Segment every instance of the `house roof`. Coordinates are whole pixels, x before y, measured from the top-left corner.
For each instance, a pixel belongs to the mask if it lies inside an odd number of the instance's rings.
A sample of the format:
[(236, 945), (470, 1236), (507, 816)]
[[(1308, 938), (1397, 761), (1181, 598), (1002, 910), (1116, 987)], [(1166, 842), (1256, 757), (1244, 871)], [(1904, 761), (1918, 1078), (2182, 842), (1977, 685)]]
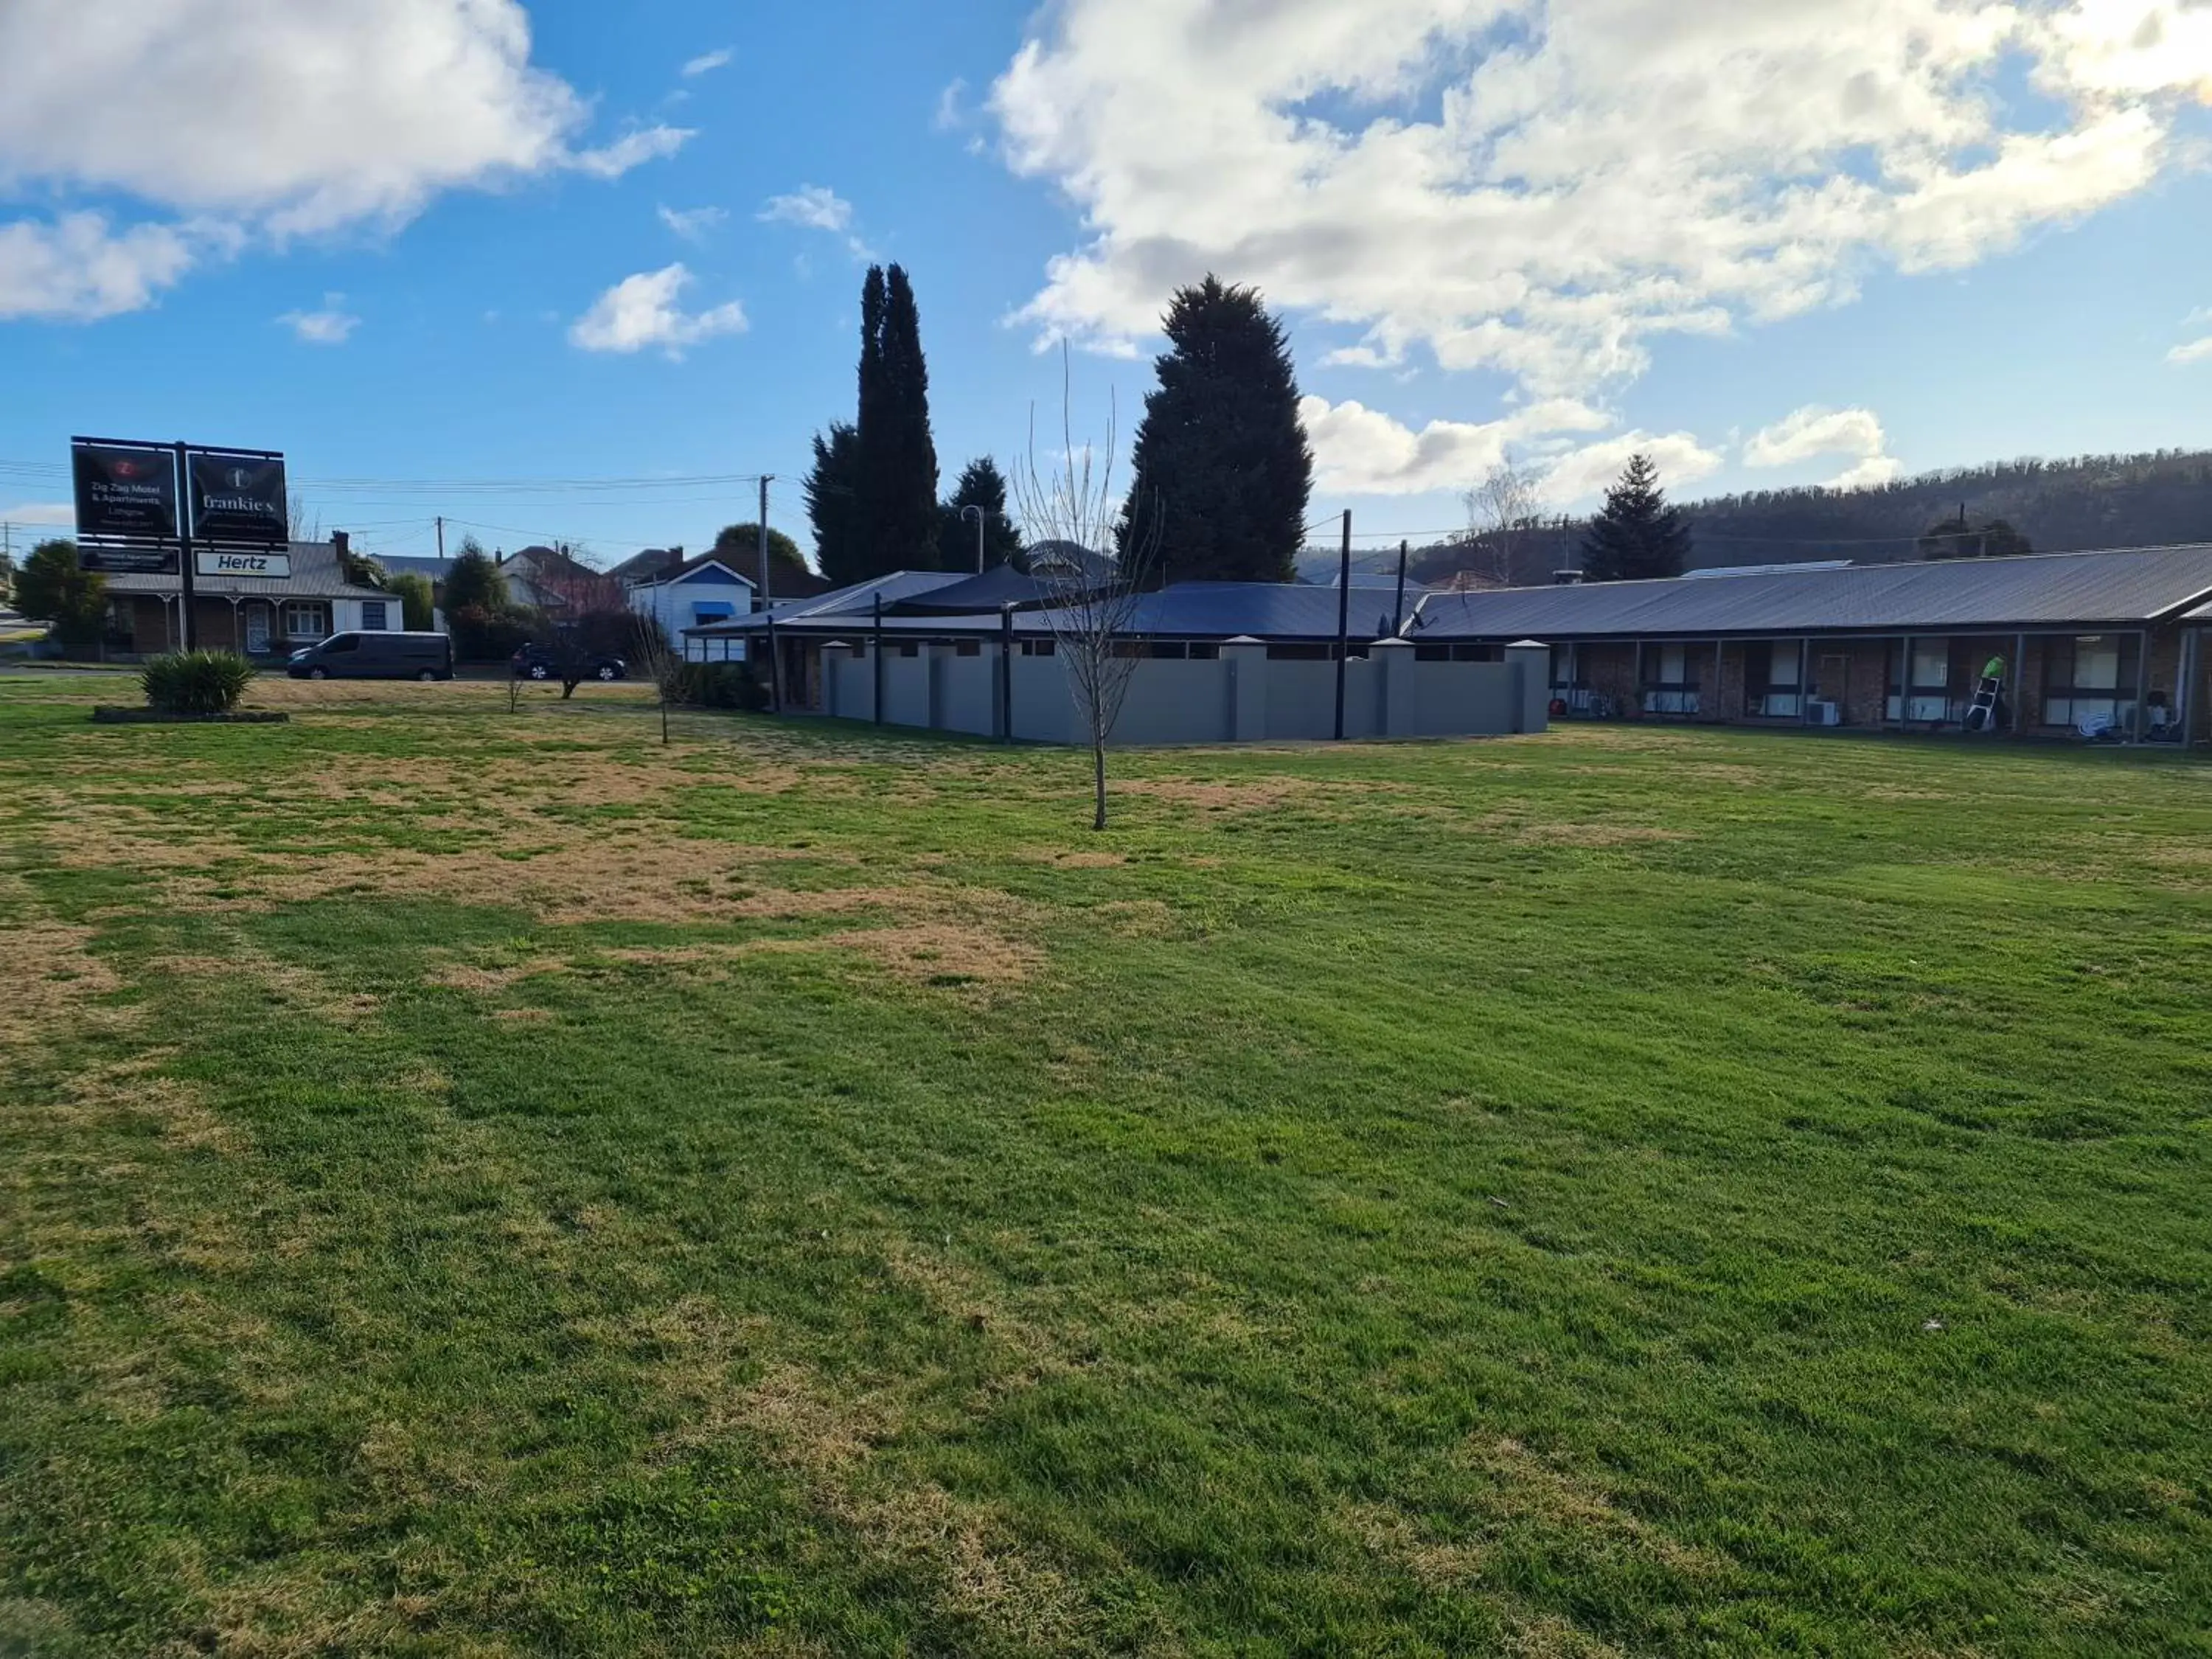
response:
[(2212, 543), (2172, 547), (1748, 573), (1732, 576), (1433, 593), (1424, 598), (1406, 632), (1414, 636), (1492, 640), (1650, 637), (2033, 629), (2079, 624), (2136, 625), (2166, 619), (2187, 606), (2212, 599)]
[[(1126, 632), (1147, 635), (1230, 638), (1243, 635), (1258, 639), (1334, 639), (1338, 634), (1339, 589), (1293, 583), (1192, 581), (1178, 582), (1138, 598)], [(1368, 640), (1394, 632), (1391, 598), (1386, 592), (1354, 586), (1349, 592), (1346, 623), (1352, 639)]]
[[(381, 590), (346, 581), (333, 545), (328, 542), (292, 542), (289, 545), (292, 574), (289, 579), (195, 574), (195, 593), (210, 597), (264, 597), (274, 599), (379, 599), (388, 596)], [(112, 594), (174, 595), (180, 591), (180, 576), (118, 572), (106, 577), (106, 591)]]
[(947, 584), (901, 601), (901, 610), (936, 613), (995, 612), (1009, 605), (1036, 609), (1066, 592), (1058, 583), (1036, 578), (1009, 563), (1002, 563), (985, 572), (954, 579)]
[[(1127, 634), (1170, 638), (1330, 640), (1337, 634), (1338, 591), (1297, 584), (1188, 581), (1141, 595), (1134, 602)], [(979, 578), (940, 572), (900, 572), (808, 601), (775, 608), (775, 625), (813, 634), (832, 634), (872, 624), (873, 598), (881, 592), (886, 609), (885, 625), (902, 630), (960, 634), (997, 632), (1002, 625), (998, 609), (949, 613), (933, 609), (923, 615), (902, 601), (943, 596), (948, 607), (957, 592), (972, 588)], [(1350, 637), (1365, 641), (1392, 632), (1389, 597), (1379, 591), (1353, 588), (1348, 620)], [(684, 630), (693, 635), (739, 634), (765, 627), (770, 613), (757, 612), (733, 622)], [(1050, 631), (1048, 613), (1030, 611), (1015, 615), (1014, 630), (1025, 635)]]
[(611, 577), (627, 585), (643, 585), (654, 580), (663, 572), (684, 562), (681, 548), (674, 549), (646, 549), (613, 566), (606, 574)]
[(376, 554), (368, 556), (389, 574), (411, 574), (422, 575), (434, 583), (444, 581), (452, 568), (453, 560), (424, 556), (398, 556)]
[(902, 599), (963, 580), (957, 573), (927, 571), (899, 571), (860, 583), (783, 602), (724, 623), (682, 630), (688, 634), (735, 634), (764, 628), (772, 621), (777, 627), (842, 619), (839, 625), (849, 627), (854, 615), (872, 615), (876, 597), (880, 594), (887, 609)]
[[(718, 563), (757, 590), (760, 586), (760, 564), (757, 555), (750, 547), (709, 550), (662, 570), (649, 580), (655, 583), (679, 580), (708, 566)], [(809, 599), (831, 592), (830, 583), (810, 571), (794, 572), (786, 564), (777, 564), (771, 572), (774, 596), (777, 600)]]

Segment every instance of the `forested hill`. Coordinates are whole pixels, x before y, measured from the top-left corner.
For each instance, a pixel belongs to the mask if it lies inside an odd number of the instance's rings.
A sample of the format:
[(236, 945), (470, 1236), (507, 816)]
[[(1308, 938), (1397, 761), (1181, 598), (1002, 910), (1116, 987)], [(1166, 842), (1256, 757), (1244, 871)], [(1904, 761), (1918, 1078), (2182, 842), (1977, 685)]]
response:
[[(1748, 493), (1684, 502), (1693, 524), (1695, 568), (1847, 558), (1863, 562), (1913, 559), (1918, 538), (1940, 520), (1956, 518), (1962, 506), (1972, 524), (2002, 519), (2026, 535), (2037, 552), (2212, 541), (2212, 451), (2087, 456), (2054, 461), (2027, 459), (1933, 473), (1872, 488), (1845, 491), (1812, 488)], [(1563, 520), (1509, 538), (1510, 548), (1462, 541), (1421, 549), (1412, 563), (1418, 579), (1435, 584), (1465, 568), (1510, 574), (1515, 583), (1540, 582), (1571, 559), (1581, 534), (1580, 522)]]

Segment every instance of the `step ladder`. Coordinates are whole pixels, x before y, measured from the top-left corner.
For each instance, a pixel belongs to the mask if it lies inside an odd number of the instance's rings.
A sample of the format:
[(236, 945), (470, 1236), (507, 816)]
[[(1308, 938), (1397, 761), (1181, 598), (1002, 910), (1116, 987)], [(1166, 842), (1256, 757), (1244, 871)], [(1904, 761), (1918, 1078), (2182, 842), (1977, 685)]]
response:
[(1985, 676), (1980, 678), (1965, 721), (1965, 730), (1975, 732), (1988, 732), (1996, 731), (1997, 702), (2003, 689), (2003, 676)]

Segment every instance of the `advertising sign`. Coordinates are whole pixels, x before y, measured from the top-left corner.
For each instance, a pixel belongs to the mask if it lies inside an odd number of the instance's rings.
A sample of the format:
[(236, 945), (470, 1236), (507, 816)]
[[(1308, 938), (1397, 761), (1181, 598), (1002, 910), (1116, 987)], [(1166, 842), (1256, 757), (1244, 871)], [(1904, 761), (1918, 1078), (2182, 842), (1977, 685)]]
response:
[(284, 466), (281, 454), (195, 450), (186, 453), (191, 514), (191, 534), (195, 543), (268, 549), (286, 547), (289, 536)]
[(100, 570), (169, 572), (176, 569), (176, 547), (179, 532), (174, 455), (168, 447), (72, 440), (72, 466), (77, 535), (83, 567)]
[(195, 549), (195, 568), (200, 576), (238, 576), (288, 580), (291, 574), (289, 552), (258, 552), (253, 551)]

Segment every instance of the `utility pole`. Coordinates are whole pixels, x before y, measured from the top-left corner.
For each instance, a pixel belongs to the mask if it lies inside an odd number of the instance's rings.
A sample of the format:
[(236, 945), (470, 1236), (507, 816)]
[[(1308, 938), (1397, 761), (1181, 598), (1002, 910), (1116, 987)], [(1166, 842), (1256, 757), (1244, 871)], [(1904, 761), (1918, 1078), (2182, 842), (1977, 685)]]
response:
[(1401, 539), (1399, 553), (1396, 576), (1396, 589), (1393, 616), (1393, 629), (1394, 636), (1403, 626), (1403, 605), (1408, 545), (1407, 541)]
[[(183, 644), (188, 653), (197, 648), (195, 553), (191, 536), (193, 516), (188, 449), (185, 441), (179, 441), (173, 446), (179, 539)], [(235, 637), (237, 608), (234, 605), (233, 650), (240, 649), (243, 642)]]
[(441, 562), (445, 560), (445, 542), (442, 514), (435, 519), (437, 556)]
[(1335, 677), (1334, 732), (1336, 741), (1344, 739), (1348, 628), (1349, 580), (1351, 572), (1352, 512), (1346, 508), (1342, 515), (1339, 613)]
[(985, 571), (985, 548), (986, 520), (988, 515), (988, 510), (975, 504), (961, 508), (963, 519), (971, 514), (975, 515), (976, 528), (976, 572), (980, 574)]
[(767, 613), (766, 628), (769, 665), (769, 686), (771, 712), (781, 713), (780, 666), (773, 621), (773, 589), (769, 544), (769, 491), (773, 475), (763, 475), (759, 481), (759, 510), (757, 551), (763, 609)]

